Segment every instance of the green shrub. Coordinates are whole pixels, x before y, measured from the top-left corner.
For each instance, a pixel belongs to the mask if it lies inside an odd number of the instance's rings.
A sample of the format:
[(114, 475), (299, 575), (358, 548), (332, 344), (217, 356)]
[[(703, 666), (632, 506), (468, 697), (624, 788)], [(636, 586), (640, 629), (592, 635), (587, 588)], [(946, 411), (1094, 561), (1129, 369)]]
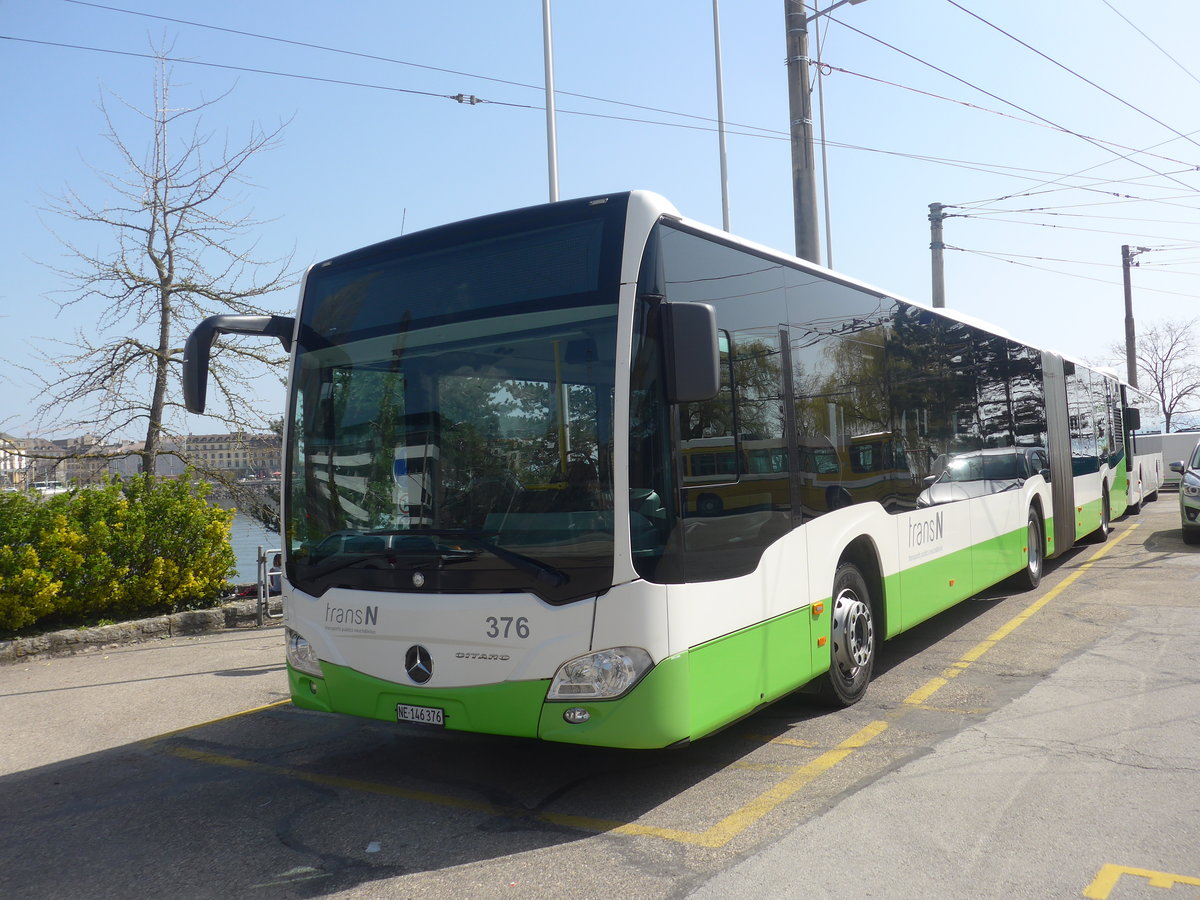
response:
[(193, 607), (218, 598), (234, 568), (234, 556), (229, 540), (232, 513), (207, 504), (208, 485), (185, 481), (163, 481), (139, 478), (76, 490), (44, 500), (14, 493), (0, 495), (0, 630), (10, 631), (48, 620), (67, 622), (128, 618)]

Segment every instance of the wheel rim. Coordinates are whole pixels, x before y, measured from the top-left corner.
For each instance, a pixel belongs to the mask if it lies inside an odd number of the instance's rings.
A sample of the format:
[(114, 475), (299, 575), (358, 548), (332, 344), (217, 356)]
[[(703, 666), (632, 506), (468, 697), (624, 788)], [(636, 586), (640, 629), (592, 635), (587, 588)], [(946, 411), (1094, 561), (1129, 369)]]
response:
[(842, 673), (850, 677), (861, 667), (869, 663), (874, 644), (873, 635), (873, 622), (869, 605), (861, 600), (852, 589), (845, 589), (835, 598), (831, 631), (834, 660)]
[(1042, 562), (1041, 539), (1038, 523), (1031, 519), (1028, 524), (1028, 533), (1027, 537), (1028, 547), (1028, 570), (1030, 574), (1036, 576), (1040, 575)]

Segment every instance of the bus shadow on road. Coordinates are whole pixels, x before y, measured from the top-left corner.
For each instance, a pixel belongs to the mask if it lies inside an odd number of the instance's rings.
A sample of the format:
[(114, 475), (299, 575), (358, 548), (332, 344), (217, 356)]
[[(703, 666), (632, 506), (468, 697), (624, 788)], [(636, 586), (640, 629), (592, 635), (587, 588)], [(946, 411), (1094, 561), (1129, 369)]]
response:
[[(392, 725), (305, 711), (281, 705), (0, 778), (0, 893), (9, 896), (64, 896), (78, 890), (82, 872), (94, 897), (157, 894), (147, 869), (173, 872), (168, 895), (229, 895), (277, 890), (290, 896), (324, 893), (386, 878), (445, 870), (551, 848), (571, 847), (599, 835), (655, 836), (678, 843), (703, 845), (705, 829), (779, 782), (779, 771), (738, 764), (795, 722), (754, 720), (752, 741), (738, 726), (689, 747), (652, 751), (611, 750)], [(716, 777), (720, 786), (697, 787)]]

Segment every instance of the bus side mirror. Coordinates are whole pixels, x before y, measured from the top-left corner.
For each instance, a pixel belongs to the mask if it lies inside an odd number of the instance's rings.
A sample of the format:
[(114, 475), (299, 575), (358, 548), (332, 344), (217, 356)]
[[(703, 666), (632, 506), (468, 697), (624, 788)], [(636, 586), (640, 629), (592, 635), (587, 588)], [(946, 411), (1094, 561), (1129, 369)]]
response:
[(221, 334), (242, 334), (275, 337), (280, 340), (285, 350), (290, 352), (296, 320), (292, 317), (272, 315), (215, 315), (204, 320), (193, 330), (185, 345), (182, 376), (185, 406), (192, 413), (204, 413), (211, 347), (216, 337)]
[(661, 306), (667, 361), (667, 399), (676, 403), (708, 401), (716, 397), (720, 387), (720, 361), (715, 311), (711, 304), (684, 302), (664, 302)]
[(1141, 429), (1140, 409), (1129, 407), (1124, 410), (1124, 426), (1127, 431), (1137, 431)]

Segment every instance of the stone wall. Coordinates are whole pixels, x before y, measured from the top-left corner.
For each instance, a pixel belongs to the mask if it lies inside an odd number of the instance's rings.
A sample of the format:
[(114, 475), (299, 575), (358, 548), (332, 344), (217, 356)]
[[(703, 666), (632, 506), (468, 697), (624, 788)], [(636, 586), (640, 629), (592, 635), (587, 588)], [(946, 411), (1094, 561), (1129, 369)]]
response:
[[(205, 610), (191, 611), (115, 624), (88, 628), (67, 629), (29, 637), (0, 642), (0, 664), (20, 662), (47, 657), (91, 652), (155, 640), (217, 632), (230, 628), (257, 625), (257, 601), (251, 600)], [(279, 598), (273, 598), (270, 611), (276, 616), (280, 608)]]

